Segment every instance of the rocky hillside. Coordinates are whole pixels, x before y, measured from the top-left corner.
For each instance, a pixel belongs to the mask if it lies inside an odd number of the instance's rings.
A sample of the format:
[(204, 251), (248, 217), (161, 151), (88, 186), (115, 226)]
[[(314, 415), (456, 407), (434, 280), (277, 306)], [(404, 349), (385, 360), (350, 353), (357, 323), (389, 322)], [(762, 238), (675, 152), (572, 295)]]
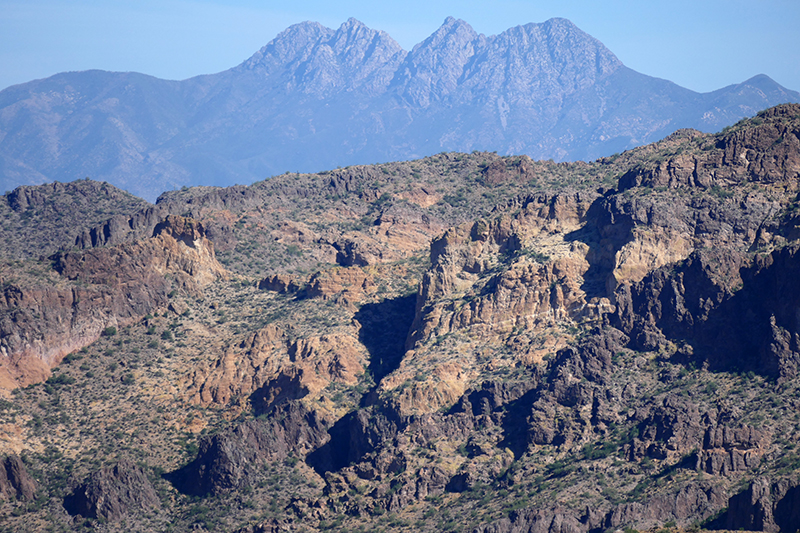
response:
[(139, 74), (94, 71), (67, 73), (7, 88), (0, 92), (0, 182), (8, 191), (19, 185), (90, 178), (108, 182), (152, 201), (163, 191), (187, 185), (228, 185), (253, 182), (283, 172), (312, 172), (348, 165), (412, 159), (448, 151), (497, 150), (502, 155), (527, 154), (536, 159), (589, 160), (652, 142), (685, 127), (714, 132), (771, 105), (800, 101), (800, 95), (762, 75), (703, 95), (628, 69), (605, 46), (563, 18), (522, 25), (493, 36), (478, 35), (465, 21), (448, 18), (436, 32), (407, 52), (388, 35), (350, 19), (335, 30), (310, 21), (290, 27), (241, 64), (223, 72), (180, 81), (165, 81)]
[[(315, 174), (287, 174), (249, 186), (192, 188), (164, 194), (155, 205), (136, 202), (92, 181), (63, 185), (103, 197), (115, 215), (99, 221), (94, 211), (76, 215), (68, 238), (40, 232), (49, 211), (35, 207), (17, 237), (42, 255), (5, 251), (0, 338), (3, 355), (0, 491), (0, 528), (9, 531), (154, 531), (198, 529), (255, 533), (279, 531), (426, 531), (594, 533), (612, 529), (796, 531), (800, 526), (800, 420), (798, 398), (800, 359), (796, 263), (800, 250), (800, 105), (782, 105), (712, 135), (684, 129), (656, 143), (590, 163), (553, 163), (487, 153), (445, 153), (414, 161), (344, 168)], [(58, 205), (59, 186), (40, 186), (8, 193), (5, 224), (17, 224), (12, 199), (39, 198), (37, 205)]]

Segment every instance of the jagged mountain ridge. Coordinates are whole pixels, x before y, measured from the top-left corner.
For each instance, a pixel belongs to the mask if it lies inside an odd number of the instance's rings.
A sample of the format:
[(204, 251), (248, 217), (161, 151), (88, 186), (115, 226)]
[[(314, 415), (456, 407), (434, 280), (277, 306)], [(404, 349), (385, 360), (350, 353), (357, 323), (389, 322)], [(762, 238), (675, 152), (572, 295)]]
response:
[(371, 29), (351, 18), (336, 31), (308, 21), (288, 28), (241, 65), (220, 73), (173, 82), (133, 73), (84, 72), (65, 73), (0, 91), (0, 166), (5, 187), (87, 177), (106, 180), (152, 201), (163, 190), (188, 185), (226, 185), (252, 182), (287, 171), (314, 171), (348, 165), (415, 158), (445, 151), (491, 150), (504, 154), (526, 154), (536, 159), (587, 160), (651, 142), (685, 126), (712, 132), (769, 106), (800, 99), (798, 93), (784, 89), (764, 75), (703, 95), (625, 68), (607, 48), (563, 18), (516, 27), (494, 36), (478, 35), (467, 23), (449, 17), (435, 33), (407, 53), (385, 33)]
[[(796, 320), (800, 224), (800, 106), (784, 104), (713, 135), (684, 129), (656, 143), (591, 163), (553, 163), (487, 153), (439, 154), (422, 160), (280, 176), (247, 187), (195, 188), (164, 194), (156, 206), (139, 206), (123, 193), (94, 182), (22, 188), (6, 196), (9, 220), (26, 211), (32, 222), (93, 191), (121, 212), (98, 226), (94, 211), (76, 212), (74, 237), (48, 258), (18, 252), (3, 263), (0, 338), (5, 351), (62, 343), (64, 357), (23, 388), (4, 379), (0, 439), (5, 459), (0, 526), (13, 530), (104, 528), (111, 531), (159, 531), (174, 527), (257, 533), (265, 531), (388, 530), (498, 532), (525, 530), (584, 533), (627, 528), (797, 530), (800, 334)], [(32, 223), (19, 226), (31, 248), (52, 246)], [(79, 294), (78, 302), (59, 295), (43, 305), (38, 294)]]

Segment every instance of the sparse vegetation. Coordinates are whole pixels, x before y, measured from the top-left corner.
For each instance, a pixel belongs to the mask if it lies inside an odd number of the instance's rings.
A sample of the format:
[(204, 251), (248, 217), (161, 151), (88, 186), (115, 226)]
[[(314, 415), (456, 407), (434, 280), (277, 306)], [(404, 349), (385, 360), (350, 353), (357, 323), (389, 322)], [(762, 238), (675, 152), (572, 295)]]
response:
[[(320, 175), (292, 174), (259, 183), (217, 203), (224, 191), (188, 189), (167, 195), (176, 211), (201, 218), (228, 266), (226, 274), (195, 284), (193, 268), (168, 273), (156, 302), (129, 315), (92, 321), (94, 342), (65, 356), (46, 381), (19, 388), (0, 401), (7, 450), (21, 442), (23, 463), (41, 488), (35, 500), (0, 503), (6, 531), (34, 522), (52, 530), (166, 531), (196, 529), (249, 532), (257, 524), (293, 524), (311, 531), (469, 531), (501, 519), (519, 520), (526, 509), (555, 509), (580, 521), (588, 507), (601, 513), (711, 483), (731, 495), (746, 489), (753, 478), (788, 479), (800, 466), (800, 418), (794, 409), (799, 383), (785, 369), (779, 380), (741, 354), (726, 360), (713, 351), (722, 334), (705, 343), (682, 333), (700, 323), (723, 306), (745, 301), (750, 312), (715, 316), (723, 324), (763, 312), (752, 299), (768, 265), (793, 252), (793, 200), (780, 204), (778, 187), (758, 182), (689, 187), (650, 183), (599, 191), (635, 168), (644, 175), (675, 156), (713, 154), (720, 138), (680, 136), (593, 163), (556, 164), (487, 154), (440, 154), (418, 161), (334, 170)], [(115, 466), (123, 458), (143, 467), (161, 503), (116, 522), (64, 514), (63, 501), (92, 473)], [(9, 259), (0, 274), (10, 295), (18, 286), (67, 288), (69, 323), (95, 291), (120, 302), (140, 286), (113, 292), (112, 284), (65, 278), (49, 263), (27, 258)], [(771, 336), (759, 358), (792, 340), (794, 323), (772, 309), (764, 328)], [(220, 476), (212, 491), (198, 495), (175, 481), (196, 461), (205, 465), (184, 479)], [(670, 233), (673, 225), (699, 222), (736, 226), (719, 246), (710, 230)], [(21, 323), (46, 324), (58, 307), (29, 306), (13, 316)], [(589, 206), (625, 224), (592, 228)], [(719, 466), (732, 449), (747, 451), (747, 464)], [(675, 530), (682, 519), (655, 524), (656, 531)], [(694, 286), (717, 290), (710, 296), (685, 293)], [(32, 226), (42, 214), (34, 209), (22, 217)], [(734, 128), (740, 133), (758, 125), (747, 120)], [(658, 321), (675, 307), (670, 328)], [(660, 226), (656, 216), (682, 216)], [(670, 248), (694, 252), (655, 256)], [(239, 205), (232, 199), (246, 193), (254, 196)], [(760, 238), (757, 252), (743, 238)], [(639, 524), (613, 524), (629, 533)], [(640, 263), (623, 264), (629, 251)], [(280, 410), (291, 403), (308, 411)], [(644, 303), (658, 302), (658, 314)]]

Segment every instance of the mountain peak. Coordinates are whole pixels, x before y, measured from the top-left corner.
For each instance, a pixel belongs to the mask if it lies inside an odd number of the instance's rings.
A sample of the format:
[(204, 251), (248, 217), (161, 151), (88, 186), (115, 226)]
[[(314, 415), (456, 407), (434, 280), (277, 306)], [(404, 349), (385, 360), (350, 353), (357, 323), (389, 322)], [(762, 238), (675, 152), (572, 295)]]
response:
[(558, 17), (553, 17), (541, 23), (542, 26), (550, 28), (561, 28), (574, 30), (581, 31), (572, 21), (566, 18)]
[(457, 19), (451, 16), (448, 16), (443, 23), (426, 41), (431, 40), (435, 41), (446, 38), (448, 36), (459, 36), (460, 40), (470, 40), (476, 38), (478, 35), (469, 23), (461, 19)]
[(599, 41), (579, 28), (566, 18), (552, 18), (542, 23), (531, 23), (515, 27), (490, 38), (494, 47), (504, 50), (506, 54), (517, 57), (521, 67), (538, 77), (542, 73), (548, 72), (553, 80), (558, 79), (558, 83), (566, 88), (566, 84), (572, 86), (572, 90), (576, 90), (595, 82), (599, 78), (610, 74), (623, 66), (617, 57)]
[[(38, 183), (65, 176), (91, 176), (112, 182), (153, 200), (164, 188), (190, 184), (220, 184), (251, 181), (290, 170), (305, 171), (376, 161), (405, 159), (447, 151), (487, 150), (555, 160), (592, 159), (631, 148), (687, 127), (715, 131), (777, 103), (800, 101), (800, 95), (761, 75), (712, 93), (702, 94), (627, 69), (604, 45), (563, 17), (522, 25), (488, 36), (477, 33), (466, 21), (450, 16), (426, 39), (407, 52), (387, 34), (351, 17), (333, 29), (309, 20), (290, 26), (237, 68), (174, 83), (134, 74), (100, 72), (66, 73), (0, 91), (0, 130), (3, 134), (0, 175), (9, 190), (23, 183)], [(62, 123), (55, 132), (45, 124)]]
[(414, 47), (407, 57), (397, 78), (397, 82), (403, 89), (404, 97), (417, 104), (426, 107), (433, 101), (452, 93), (455, 89), (466, 64), (475, 52), (475, 45), (480, 37), (471, 26), (462, 20), (451, 17), (447, 17), (441, 27), (425, 40)]
[(292, 25), (282, 32), (242, 64), (241, 66), (250, 69), (259, 67), (268, 68), (289, 62), (298, 56), (302, 56), (304, 50), (306, 51), (320, 40), (331, 35), (334, 31), (317, 22), (306, 21)]
[(351, 46), (354, 42), (365, 43), (369, 43), (375, 41), (379, 41), (385, 46), (401, 48), (386, 32), (372, 29), (356, 19), (351, 17), (339, 27), (331, 38), (331, 42), (344, 42)]
[(473, 30), (470, 24), (465, 21), (461, 19), (458, 19), (452, 16), (447, 16), (440, 28), (464, 28), (469, 30)]
[(357, 31), (363, 29), (370, 30), (367, 26), (356, 18), (350, 17), (339, 27), (339, 31), (346, 32)]
[(739, 85), (748, 85), (763, 88), (768, 88), (769, 90), (773, 90), (777, 87), (780, 87), (780, 85), (767, 75), (762, 73), (763, 74), (758, 74), (744, 81)]

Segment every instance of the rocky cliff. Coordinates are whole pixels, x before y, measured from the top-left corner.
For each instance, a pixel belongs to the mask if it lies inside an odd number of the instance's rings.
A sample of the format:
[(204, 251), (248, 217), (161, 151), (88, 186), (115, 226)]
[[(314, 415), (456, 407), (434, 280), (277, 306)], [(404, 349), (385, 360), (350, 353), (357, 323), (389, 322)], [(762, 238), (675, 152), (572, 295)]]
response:
[(127, 515), (160, 506), (160, 501), (145, 471), (129, 461), (122, 461), (112, 467), (106, 467), (94, 473), (70, 495), (65, 498), (64, 507), (71, 514), (111, 521), (118, 521)]
[[(784, 104), (714, 135), (689, 130), (594, 163), (553, 163), (487, 153), (443, 154), (417, 161), (348, 168), (317, 174), (289, 174), (247, 187), (186, 189), (102, 222), (89, 218), (47, 261), (9, 262), (3, 321), (8, 390), (25, 380), (1, 402), (0, 442), (11, 460), (2, 508), (12, 529), (28, 520), (73, 530), (95, 525), (113, 531), (155, 531), (176, 527), (240, 532), (389, 530), (502, 532), (515, 531), (594, 533), (611, 529), (745, 529), (780, 532), (797, 530), (799, 338), (796, 293), (800, 106)], [(455, 26), (435, 37), (467, 55), (472, 36)]]
[(39, 382), (48, 378), (52, 367), (57, 365), (68, 353), (81, 349), (98, 339), (106, 329), (124, 326), (167, 304), (171, 290), (181, 290), (191, 294), (226, 273), (215, 259), (213, 245), (206, 239), (202, 225), (191, 219), (170, 215), (156, 226), (152, 237), (135, 243), (80, 252), (60, 252), (51, 257), (52, 267), (59, 277), (53, 286), (45, 287), (6, 284), (0, 304), (2, 319), (0, 326), (0, 347), (2, 380), (7, 388)]
[(0, 469), (0, 496), (4, 499), (10, 499), (14, 498), (28, 501), (33, 500), (36, 494), (36, 485), (19, 456), (11, 455), (5, 458)]

